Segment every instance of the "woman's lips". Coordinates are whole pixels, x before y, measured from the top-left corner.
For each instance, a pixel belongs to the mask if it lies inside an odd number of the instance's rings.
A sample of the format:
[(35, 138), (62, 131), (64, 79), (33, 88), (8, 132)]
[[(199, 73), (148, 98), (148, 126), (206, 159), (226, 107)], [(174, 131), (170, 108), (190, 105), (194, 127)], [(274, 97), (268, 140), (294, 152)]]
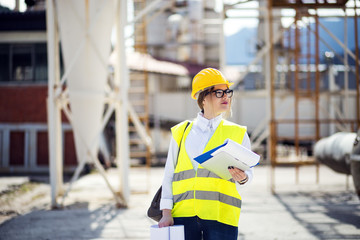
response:
[(221, 103), (221, 104), (225, 104), (225, 105), (229, 103), (226, 101)]

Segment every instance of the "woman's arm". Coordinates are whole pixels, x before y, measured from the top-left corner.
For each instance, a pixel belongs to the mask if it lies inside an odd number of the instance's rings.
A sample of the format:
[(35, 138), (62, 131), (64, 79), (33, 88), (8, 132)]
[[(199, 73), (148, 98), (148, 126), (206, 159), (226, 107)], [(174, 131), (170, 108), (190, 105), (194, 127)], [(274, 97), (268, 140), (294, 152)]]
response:
[(174, 171), (177, 159), (178, 150), (179, 150), (176, 142), (172, 137), (171, 139), (168, 152), (167, 159), (165, 166), (164, 176), (162, 184), (162, 195), (160, 203), (160, 208), (163, 212), (163, 216), (158, 225), (161, 227), (170, 226), (174, 224), (173, 219), (171, 215), (171, 211), (173, 207), (172, 181), (173, 179)]

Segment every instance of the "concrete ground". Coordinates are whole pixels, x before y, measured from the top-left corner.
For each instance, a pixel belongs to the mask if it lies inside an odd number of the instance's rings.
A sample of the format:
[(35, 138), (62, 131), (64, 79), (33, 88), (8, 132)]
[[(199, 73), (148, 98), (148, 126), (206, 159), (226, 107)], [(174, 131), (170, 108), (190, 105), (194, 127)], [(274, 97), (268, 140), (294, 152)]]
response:
[[(255, 177), (251, 185), (243, 190), (242, 198), (243, 203), (239, 226), (239, 239), (253, 240), (266, 239), (296, 239), (300, 240), (323, 239), (360, 239), (360, 200), (355, 194), (352, 179), (334, 172), (324, 165), (320, 167), (319, 184), (315, 184), (315, 166), (300, 167), (299, 183), (295, 184), (295, 169), (291, 167), (279, 167), (275, 168), (276, 194), (270, 194), (270, 170), (268, 166), (258, 166), (255, 170)], [(49, 186), (42, 186), (47, 195), (43, 198), (46, 202), (14, 216), (2, 222), (0, 226), (0, 239), (125, 239), (150, 239), (150, 226), (156, 223), (146, 216), (146, 212), (153, 195), (161, 183), (163, 174), (163, 168), (153, 168), (148, 171), (143, 169), (131, 168), (130, 173), (130, 186), (132, 191), (128, 209), (116, 209), (112, 195), (101, 176), (96, 173), (81, 177), (74, 185), (65, 201), (65, 207), (61, 210), (49, 210)], [(112, 185), (117, 189), (118, 177), (116, 170), (109, 170), (107, 174)], [(0, 178), (0, 186), (6, 185), (4, 181), (10, 182), (17, 179)], [(37, 201), (37, 197), (33, 199), (26, 204)], [(0, 205), (0, 211), (5, 207)]]

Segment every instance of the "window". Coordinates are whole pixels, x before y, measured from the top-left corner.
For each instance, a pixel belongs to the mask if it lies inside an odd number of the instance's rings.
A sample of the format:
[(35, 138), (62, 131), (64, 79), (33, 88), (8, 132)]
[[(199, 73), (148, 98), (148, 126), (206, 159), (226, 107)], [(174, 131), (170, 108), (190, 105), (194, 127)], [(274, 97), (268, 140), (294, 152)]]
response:
[(34, 46), (29, 44), (23, 45), (11, 45), (10, 50), (10, 66), (11, 64), (10, 71), (10, 79), (17, 82), (24, 82), (24, 81), (28, 82), (33, 80), (34, 78)]
[(4, 82), (9, 81), (10, 77), (9, 72), (9, 45), (5, 44), (0, 44), (0, 82)]
[(28, 43), (26, 44), (0, 44), (0, 82), (13, 82), (20, 83), (43, 82), (47, 82), (47, 47), (46, 43)]
[(35, 47), (35, 81), (40, 81), (44, 82), (47, 81), (48, 76), (47, 65), (47, 45), (45, 44), (36, 44)]

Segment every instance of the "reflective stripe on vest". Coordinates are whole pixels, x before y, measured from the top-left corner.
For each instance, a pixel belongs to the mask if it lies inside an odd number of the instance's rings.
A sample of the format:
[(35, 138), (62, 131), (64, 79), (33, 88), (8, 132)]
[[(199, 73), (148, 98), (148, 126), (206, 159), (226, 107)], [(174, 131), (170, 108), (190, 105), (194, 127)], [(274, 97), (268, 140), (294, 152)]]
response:
[[(197, 199), (208, 200), (212, 200), (219, 201), (226, 204), (239, 208), (241, 208), (241, 200), (234, 197), (231, 197), (227, 195), (216, 192), (204, 191), (196, 191), (195, 194), (195, 198)], [(194, 198), (194, 191), (188, 191), (186, 192), (178, 195), (174, 195), (174, 203), (180, 202), (180, 201)]]
[[(173, 181), (179, 181), (187, 179), (194, 178), (196, 174), (196, 172), (192, 169), (193, 170), (188, 170), (177, 173), (174, 173)], [(199, 168), (197, 172), (197, 177), (205, 177), (220, 178), (221, 180), (221, 177), (220, 177), (214, 173), (202, 168)], [(232, 179), (228, 180), (235, 183), (236, 182)]]
[[(221, 178), (215, 174), (199, 166), (197, 171), (195, 171), (187, 154), (184, 146), (185, 141), (192, 126), (192, 122), (184, 133), (184, 126), (187, 122), (183, 122), (172, 128), (172, 134), (178, 145), (180, 145), (181, 136), (184, 134), (183, 140), (179, 154), (178, 162), (174, 172), (173, 181), (173, 188), (174, 206), (172, 212), (173, 217), (183, 217), (198, 216), (203, 219), (210, 220), (214, 220), (237, 227), (240, 214), (241, 204), (241, 198), (236, 189), (235, 181), (231, 179), (228, 181)], [(223, 143), (227, 137), (241, 144), (246, 128), (224, 120), (222, 120), (204, 150), (205, 152)]]

